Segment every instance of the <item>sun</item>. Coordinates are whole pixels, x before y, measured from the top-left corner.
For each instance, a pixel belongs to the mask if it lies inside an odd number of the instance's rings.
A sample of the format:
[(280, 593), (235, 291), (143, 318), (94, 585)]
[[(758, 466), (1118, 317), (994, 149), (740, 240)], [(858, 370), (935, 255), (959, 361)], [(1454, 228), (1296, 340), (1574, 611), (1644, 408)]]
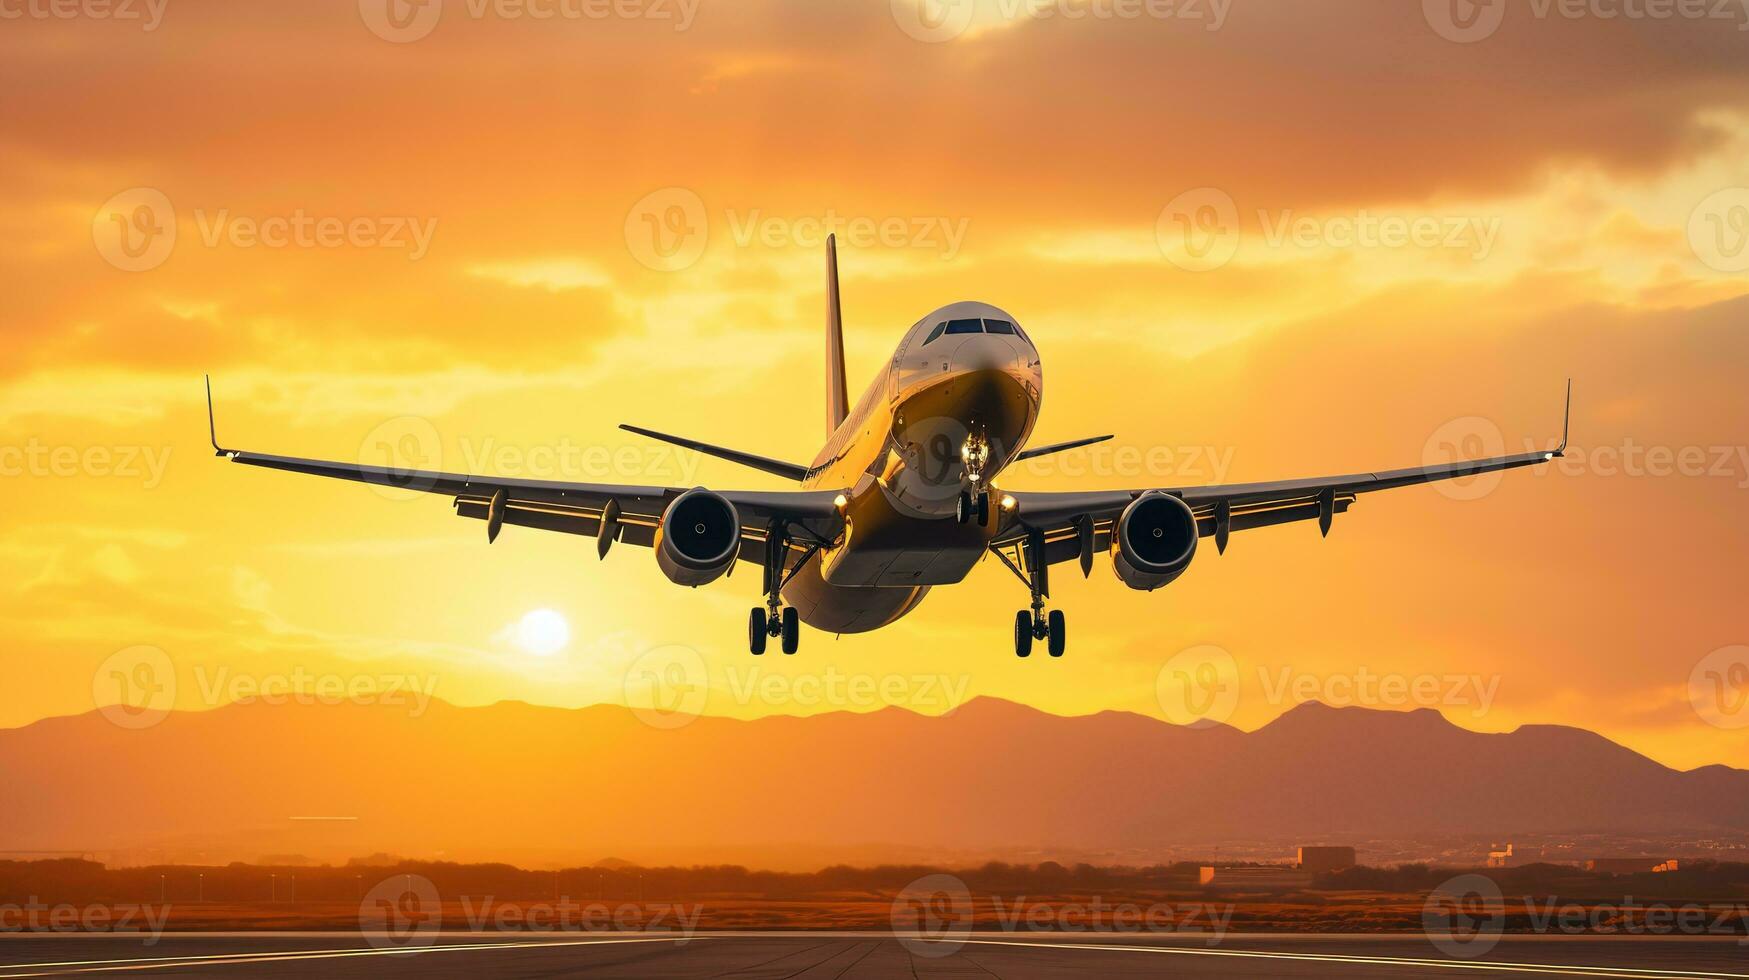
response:
[(516, 644), (526, 652), (543, 657), (557, 653), (568, 645), (570, 637), (570, 627), (564, 616), (556, 611), (542, 608), (530, 611), (523, 616), (516, 627)]

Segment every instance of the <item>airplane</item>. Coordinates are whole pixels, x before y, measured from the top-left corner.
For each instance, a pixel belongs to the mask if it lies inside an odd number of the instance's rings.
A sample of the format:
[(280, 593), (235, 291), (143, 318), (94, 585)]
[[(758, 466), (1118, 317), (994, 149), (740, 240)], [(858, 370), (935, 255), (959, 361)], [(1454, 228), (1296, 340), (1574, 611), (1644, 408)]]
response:
[(1011, 464), (1109, 440), (1107, 434), (1026, 449), (1040, 413), (1043, 381), (1040, 352), (1014, 315), (982, 302), (957, 302), (938, 308), (914, 323), (856, 404), (847, 397), (835, 235), (826, 245), (826, 444), (807, 466), (628, 425), (620, 428), (793, 481), (797, 489), (774, 491), (596, 484), (436, 472), (272, 455), (220, 447), (208, 379), (209, 436), (216, 454), (233, 462), (450, 496), (457, 515), (485, 521), (487, 542), (495, 541), (506, 524), (596, 537), (600, 559), (618, 542), (652, 548), (658, 568), (675, 584), (697, 587), (726, 576), (739, 561), (761, 566), (764, 602), (749, 614), (749, 650), (759, 656), (775, 637), (786, 655), (797, 652), (800, 621), (829, 634), (863, 633), (887, 626), (917, 608), (932, 587), (960, 583), (987, 554), (994, 554), (1028, 589), (1031, 603), (1014, 617), (1014, 653), (1025, 659), (1039, 639), (1053, 658), (1066, 651), (1066, 623), (1061, 609), (1045, 610), (1051, 566), (1072, 561), (1088, 576), (1098, 555), (1109, 553), (1115, 576), (1131, 589), (1153, 591), (1185, 573), (1205, 536), (1224, 554), (1232, 532), (1316, 519), (1322, 534), (1364, 493), (1545, 463), (1565, 453), (1572, 401), (1569, 379), (1562, 439), (1556, 449), (1429, 466), (1328, 477), (1230, 485), (1059, 492), (1003, 491), (996, 482)]

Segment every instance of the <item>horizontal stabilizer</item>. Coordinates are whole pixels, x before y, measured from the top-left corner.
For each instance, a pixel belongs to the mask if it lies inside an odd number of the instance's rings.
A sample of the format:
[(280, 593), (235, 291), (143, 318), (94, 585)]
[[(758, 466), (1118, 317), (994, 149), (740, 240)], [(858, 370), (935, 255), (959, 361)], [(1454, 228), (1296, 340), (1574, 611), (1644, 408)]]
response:
[(1016, 462), (1039, 457), (1098, 443), (1112, 439), (1114, 435), (1110, 434), (1043, 446), (1023, 451), (1014, 458)]
[(621, 429), (727, 460), (798, 482), (802, 481), (807, 475), (807, 467), (658, 432), (626, 424), (620, 424)]

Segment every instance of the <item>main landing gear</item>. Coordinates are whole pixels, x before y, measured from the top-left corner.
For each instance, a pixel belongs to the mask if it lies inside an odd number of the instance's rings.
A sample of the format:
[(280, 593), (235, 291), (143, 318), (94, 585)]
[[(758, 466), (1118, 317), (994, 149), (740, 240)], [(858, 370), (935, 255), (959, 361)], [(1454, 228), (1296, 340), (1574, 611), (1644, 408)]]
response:
[(767, 529), (762, 591), (766, 594), (766, 605), (753, 607), (749, 617), (749, 649), (757, 657), (765, 652), (769, 638), (780, 638), (781, 651), (787, 655), (794, 655), (799, 647), (799, 617), (796, 608), (782, 605), (781, 589), (809, 560), (813, 559), (825, 542), (815, 539), (808, 542), (793, 567), (786, 568), (792, 538), (788, 527), (774, 520)]
[(1030, 608), (1016, 612), (1014, 623), (1014, 642), (1016, 655), (1024, 659), (1031, 655), (1035, 640), (1046, 640), (1049, 656), (1060, 659), (1066, 648), (1066, 626), (1064, 612), (1057, 610), (1045, 611), (1044, 600), (1048, 595), (1048, 565), (1045, 560), (1043, 533), (1032, 528), (1024, 541), (1012, 545), (1016, 557), (1012, 559), (1004, 549), (991, 549), (1028, 588), (1031, 596)]
[(1047, 640), (1047, 650), (1052, 657), (1061, 657), (1065, 651), (1066, 637), (1065, 617), (1061, 610), (1051, 610), (1047, 616), (1036, 606), (1030, 610), (1021, 610), (1016, 613), (1014, 638), (1017, 657), (1025, 658), (1030, 656), (1035, 638)]
[(770, 608), (756, 606), (751, 609), (749, 623), (749, 640), (751, 654), (761, 655), (766, 651), (768, 637), (781, 637), (781, 649), (784, 654), (791, 655), (797, 651), (799, 644), (799, 618), (794, 607)]

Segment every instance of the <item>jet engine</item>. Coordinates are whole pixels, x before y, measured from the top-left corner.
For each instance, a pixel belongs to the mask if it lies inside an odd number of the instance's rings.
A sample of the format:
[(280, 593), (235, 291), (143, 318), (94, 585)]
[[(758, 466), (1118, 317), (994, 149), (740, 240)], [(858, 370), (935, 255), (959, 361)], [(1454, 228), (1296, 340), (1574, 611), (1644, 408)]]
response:
[(683, 493), (673, 500), (664, 512), (653, 543), (658, 564), (663, 573), (675, 584), (695, 587), (714, 581), (728, 571), (736, 559), (739, 547), (740, 527), (739, 515), (731, 502), (719, 494), (703, 489), (693, 489)]
[(1171, 494), (1156, 492), (1139, 497), (1125, 509), (1116, 524), (1112, 538), (1113, 567), (1119, 579), (1132, 589), (1151, 591), (1175, 580), (1187, 569), (1195, 553), (1199, 532), (1196, 519), (1190, 507), (1181, 499)]

